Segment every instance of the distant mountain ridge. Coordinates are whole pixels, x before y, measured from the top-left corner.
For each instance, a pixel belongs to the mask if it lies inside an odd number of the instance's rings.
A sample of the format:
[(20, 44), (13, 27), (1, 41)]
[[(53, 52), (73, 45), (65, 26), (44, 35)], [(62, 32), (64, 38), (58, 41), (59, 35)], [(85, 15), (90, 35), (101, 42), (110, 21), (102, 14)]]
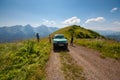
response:
[(105, 30), (104, 31), (102, 30), (96, 30), (96, 32), (100, 33), (100, 34), (105, 36), (110, 39), (117, 40), (115, 41), (120, 41), (120, 32), (118, 31)]
[(114, 34), (118, 33), (118, 31), (106, 30), (94, 30), (100, 34), (105, 36)]
[(35, 32), (40, 34), (41, 37), (49, 36), (47, 35), (57, 30), (59, 29), (55, 27), (48, 27), (44, 25), (40, 25), (42, 26), (39, 26), (35, 28), (34, 29)]
[(119, 41), (120, 41), (120, 32), (116, 32), (112, 34), (105, 36), (107, 37), (114, 40)]
[(44, 37), (49, 35), (51, 33), (59, 29), (56, 27), (48, 27), (44, 25), (38, 26), (39, 27), (34, 27), (28, 24), (29, 25), (21, 26), (23, 25), (18, 25), (7, 27), (9, 26), (0, 27), (0, 42), (10, 42), (20, 40), (27, 39), (35, 37), (35, 34), (38, 33), (39, 33), (40, 37)]

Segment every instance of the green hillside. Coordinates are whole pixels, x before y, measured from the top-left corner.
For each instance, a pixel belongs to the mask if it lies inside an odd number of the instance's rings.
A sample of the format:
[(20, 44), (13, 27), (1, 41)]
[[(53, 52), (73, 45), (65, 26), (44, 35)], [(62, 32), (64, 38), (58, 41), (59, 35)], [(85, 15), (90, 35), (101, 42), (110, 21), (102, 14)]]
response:
[(49, 44), (47, 39), (41, 39), (39, 43), (36, 40), (32, 39), (31, 40), (19, 41), (20, 42), (8, 43), (4, 43), (0, 44), (0, 80), (44, 80), (45, 78), (45, 65), (49, 57), (49, 56), (51, 49), (51, 45)]
[(74, 35), (74, 38), (80, 38), (84, 39), (88, 38), (86, 39), (91, 38), (91, 39), (96, 38), (105, 38), (99, 34), (98, 33), (88, 29), (86, 29), (80, 26), (74, 25), (72, 26), (68, 26), (59, 30), (58, 30), (51, 35), (58, 34), (64, 34), (66, 38), (70, 39), (71, 35)]

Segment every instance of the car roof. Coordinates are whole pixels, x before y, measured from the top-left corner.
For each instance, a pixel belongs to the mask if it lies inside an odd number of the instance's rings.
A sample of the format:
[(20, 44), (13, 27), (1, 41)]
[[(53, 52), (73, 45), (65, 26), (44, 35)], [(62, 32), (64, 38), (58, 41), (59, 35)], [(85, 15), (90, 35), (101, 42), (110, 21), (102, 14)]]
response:
[(64, 34), (55, 34), (55, 36), (64, 36)]

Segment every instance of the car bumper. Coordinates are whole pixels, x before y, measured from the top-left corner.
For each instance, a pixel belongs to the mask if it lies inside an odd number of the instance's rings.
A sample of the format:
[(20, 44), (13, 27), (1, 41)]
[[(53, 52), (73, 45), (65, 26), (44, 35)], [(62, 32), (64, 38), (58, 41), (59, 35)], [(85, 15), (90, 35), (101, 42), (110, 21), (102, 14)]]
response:
[(53, 46), (56, 47), (63, 47), (66, 46), (64, 47), (68, 46), (68, 43), (53, 43)]

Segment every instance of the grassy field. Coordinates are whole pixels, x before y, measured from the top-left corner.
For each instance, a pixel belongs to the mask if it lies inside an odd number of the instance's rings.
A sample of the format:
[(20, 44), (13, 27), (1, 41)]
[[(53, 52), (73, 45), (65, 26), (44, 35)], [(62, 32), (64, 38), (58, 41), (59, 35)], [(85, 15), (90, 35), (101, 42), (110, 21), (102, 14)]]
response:
[(43, 80), (45, 79), (45, 75), (44, 68), (45, 70), (45, 65), (48, 60), (51, 49), (51, 45), (47, 42), (49, 41), (45, 39), (40, 40), (39, 44), (36, 40), (32, 39), (34, 40), (29, 40), (18, 42), (12, 43), (8, 43), (0, 44), (0, 80)]
[(82, 73), (83, 73), (83, 71), (82, 67), (77, 65), (76, 63), (70, 55), (69, 53), (65, 52), (61, 52), (60, 54), (62, 65), (63, 63), (62, 69), (64, 73), (65, 77), (66, 80), (85, 80), (85, 79)]
[(87, 47), (92, 48), (102, 53), (101, 56), (101, 57), (106, 58), (104, 57), (108, 57), (116, 59), (120, 59), (120, 42), (113, 41), (111, 40), (97, 39), (76, 39), (75, 43), (79, 45), (81, 45)]

